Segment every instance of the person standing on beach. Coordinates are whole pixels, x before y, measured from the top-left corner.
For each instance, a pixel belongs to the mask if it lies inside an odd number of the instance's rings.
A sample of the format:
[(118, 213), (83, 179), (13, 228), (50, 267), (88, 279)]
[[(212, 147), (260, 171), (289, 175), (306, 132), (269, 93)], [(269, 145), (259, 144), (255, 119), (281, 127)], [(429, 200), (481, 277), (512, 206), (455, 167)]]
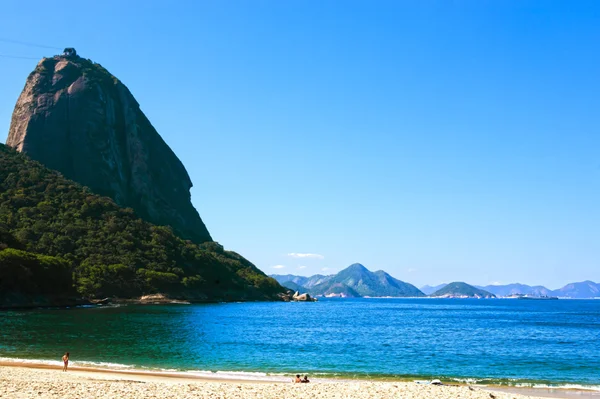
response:
[(63, 370), (61, 371), (65, 372), (67, 371), (69, 359), (69, 352), (67, 352), (63, 355), (62, 359), (64, 363)]

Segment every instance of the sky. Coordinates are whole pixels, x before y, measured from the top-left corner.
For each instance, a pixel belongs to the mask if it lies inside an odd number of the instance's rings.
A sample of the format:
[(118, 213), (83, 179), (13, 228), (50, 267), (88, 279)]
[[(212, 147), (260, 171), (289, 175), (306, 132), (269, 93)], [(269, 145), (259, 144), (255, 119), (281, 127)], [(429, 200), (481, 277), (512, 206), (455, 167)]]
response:
[[(0, 16), (0, 140), (5, 141), (13, 108), (27, 76), (41, 57), (57, 54), (63, 47), (75, 47), (80, 55), (103, 65), (128, 86), (155, 127), (185, 165), (193, 182), (192, 200), (215, 240), (246, 257), (268, 274), (331, 274), (357, 262), (418, 286), (456, 281), (480, 284), (521, 282), (557, 288), (571, 281), (600, 280), (600, 2), (538, 0), (310, 1), (306, 0), (122, 1), (39, 1), (3, 0)], [(17, 44), (15, 40), (48, 48)]]

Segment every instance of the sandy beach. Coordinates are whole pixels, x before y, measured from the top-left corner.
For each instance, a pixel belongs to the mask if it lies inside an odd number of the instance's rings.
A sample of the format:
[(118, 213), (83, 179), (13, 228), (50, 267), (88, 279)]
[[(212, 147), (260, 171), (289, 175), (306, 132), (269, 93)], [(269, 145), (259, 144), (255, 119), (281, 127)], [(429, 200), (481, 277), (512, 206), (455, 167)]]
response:
[(144, 398), (167, 399), (210, 398), (279, 399), (283, 398), (360, 399), (398, 398), (413, 399), (429, 399), (433, 398), (448, 399), (511, 399), (538, 398), (507, 392), (498, 392), (478, 387), (458, 386), (442, 386), (426, 385), (408, 382), (344, 381), (320, 381), (314, 379), (310, 384), (293, 384), (289, 382), (268, 382), (241, 380), (221, 380), (154, 373), (121, 372), (105, 370), (76, 368), (64, 373), (58, 367), (27, 364), (6, 364), (0, 365), (0, 398), (20, 399), (39, 398), (94, 398), (113, 399)]

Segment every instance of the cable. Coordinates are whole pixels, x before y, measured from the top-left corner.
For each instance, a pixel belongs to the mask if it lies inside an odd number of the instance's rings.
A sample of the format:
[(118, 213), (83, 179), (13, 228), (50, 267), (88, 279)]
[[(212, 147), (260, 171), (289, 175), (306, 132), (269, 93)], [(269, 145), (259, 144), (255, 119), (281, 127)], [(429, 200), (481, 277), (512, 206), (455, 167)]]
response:
[(24, 42), (10, 39), (0, 38), (0, 42), (2, 42), (21, 45), (33, 47), (43, 48), (60, 50), (62, 49), (54, 46), (50, 46), (39, 44), (27, 42)]
[(6, 58), (21, 59), (34, 60), (38, 60), (41, 58), (33, 57), (18, 56), (10, 55), (0, 54), (0, 57)]

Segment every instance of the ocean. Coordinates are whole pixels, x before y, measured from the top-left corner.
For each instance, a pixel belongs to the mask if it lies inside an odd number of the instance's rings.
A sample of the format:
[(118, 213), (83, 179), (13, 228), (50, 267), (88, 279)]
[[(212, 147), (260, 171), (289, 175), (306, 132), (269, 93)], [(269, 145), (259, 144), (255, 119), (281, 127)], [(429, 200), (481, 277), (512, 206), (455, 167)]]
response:
[(135, 369), (177, 371), (191, 374), (259, 379), (287, 379), (289, 375), (299, 373), (318, 378), (440, 380), (514, 386), (582, 387), (600, 390), (600, 300), (572, 300), (534, 301), (503, 299), (420, 299), (368, 298), (354, 299), (324, 298), (314, 303), (232, 303), (189, 305), (121, 306), (0, 312), (0, 360), (21, 360), (60, 364), (62, 353), (70, 351), (72, 365)]

